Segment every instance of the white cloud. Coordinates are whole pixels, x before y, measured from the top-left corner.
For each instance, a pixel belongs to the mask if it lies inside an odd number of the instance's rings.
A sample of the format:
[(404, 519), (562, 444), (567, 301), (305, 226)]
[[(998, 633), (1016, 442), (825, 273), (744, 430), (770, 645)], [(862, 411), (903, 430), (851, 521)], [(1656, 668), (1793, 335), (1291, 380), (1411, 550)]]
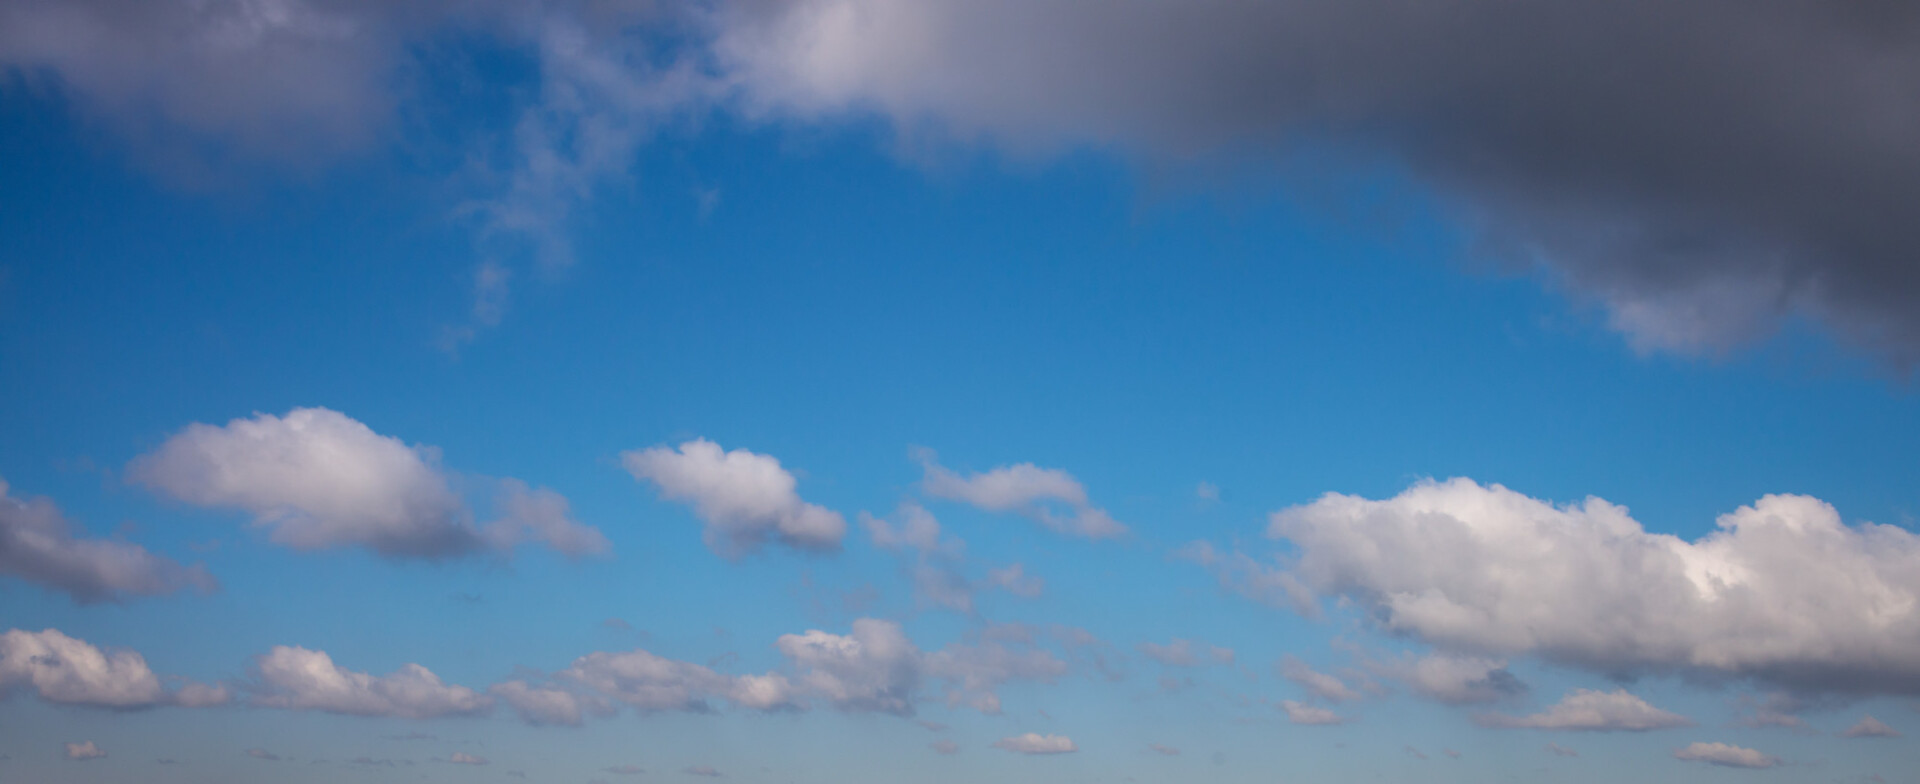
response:
[(1920, 580), (1920, 537), (1890, 525), (1845, 526), (1830, 505), (1802, 496), (1770, 496), (1719, 519), (1719, 530), (1694, 542), (1647, 532), (1621, 508), (1596, 498), (1560, 508), (1505, 489), (1458, 480), (1420, 483), (1384, 502), (1336, 494), (1273, 514), (1268, 533), (1291, 542), (1297, 554), (1287, 574), (1319, 593), (1351, 599), (1383, 628), (1451, 650), (1492, 654), (1536, 653), (1554, 661), (1608, 673), (1661, 670), (1750, 677), (1803, 690), (1920, 693)]
[[(175, 702), (176, 695), (168, 693), (141, 654), (130, 650), (103, 650), (52, 628), (33, 633), (15, 628), (0, 635), (0, 695), (19, 689), (30, 689), (46, 702), (118, 709), (138, 709)], [(197, 706), (226, 702), (224, 689), (197, 684), (190, 684), (181, 690), (179, 704)]]
[(409, 663), (389, 675), (379, 677), (338, 667), (326, 652), (288, 646), (276, 646), (256, 661), (258, 683), (250, 703), (258, 706), (296, 710), (312, 710), (360, 716), (388, 716), (418, 719), (488, 713), (493, 708), (493, 699), (464, 686), (444, 684), (437, 675), (417, 664)]
[(897, 526), (886, 520), (862, 513), (860, 517), (863, 526), (868, 530), (874, 544), (884, 550), (893, 551), (908, 549), (924, 552), (934, 551), (940, 547), (941, 526), (932, 514), (917, 504), (909, 502), (902, 504), (897, 514), (902, 520)]
[(1298, 658), (1288, 655), (1276, 664), (1275, 669), (1282, 677), (1299, 685), (1315, 697), (1331, 702), (1342, 702), (1360, 699), (1362, 695), (1336, 676), (1316, 671)]
[(1008, 737), (995, 741), (994, 747), (1013, 752), (1031, 755), (1045, 755), (1071, 753), (1078, 750), (1072, 739), (1066, 736), (1048, 734), (1026, 733), (1021, 735)]
[(1148, 746), (1150, 750), (1165, 756), (1177, 756), (1181, 754), (1181, 750), (1179, 748), (1157, 743), (1150, 743)]
[(711, 709), (708, 699), (721, 698), (748, 709), (771, 710), (791, 704), (791, 687), (782, 675), (730, 676), (699, 665), (665, 658), (644, 650), (637, 649), (629, 652), (596, 652), (577, 658), (569, 668), (557, 674), (558, 678), (585, 686), (600, 694), (646, 712), (661, 711), (705, 712)]
[(913, 695), (921, 676), (921, 653), (894, 622), (872, 619), (854, 620), (850, 635), (835, 635), (817, 630), (781, 636), (777, 642), (778, 649), (802, 671), (797, 683), (810, 694), (821, 696), (841, 709), (911, 715)]
[(1027, 516), (1060, 533), (1092, 539), (1114, 538), (1127, 533), (1127, 527), (1112, 518), (1105, 510), (1092, 506), (1082, 485), (1065, 471), (1023, 463), (964, 476), (940, 465), (933, 450), (915, 449), (912, 457), (923, 466), (922, 490), (932, 497), (960, 501), (992, 512), (1015, 512)]
[(948, 685), (946, 700), (949, 705), (963, 705), (988, 714), (999, 714), (1000, 702), (996, 689), (1001, 685), (1013, 681), (1051, 682), (1068, 671), (1068, 665), (1048, 651), (1033, 647), (1015, 647), (989, 641), (973, 645), (955, 644), (926, 655), (923, 666), (927, 676), (946, 681)]
[(1198, 483), (1195, 492), (1196, 498), (1203, 502), (1214, 502), (1220, 500), (1220, 487), (1210, 482), (1202, 481)]
[(939, 740), (931, 743), (929, 747), (938, 753), (945, 755), (951, 755), (956, 754), (960, 751), (960, 747), (952, 741), (948, 740)]
[(611, 706), (599, 697), (581, 695), (562, 689), (532, 685), (521, 679), (496, 684), (488, 688), (489, 694), (507, 703), (524, 722), (536, 726), (556, 725), (577, 726), (582, 724), (584, 714), (590, 712), (600, 716), (611, 712)]
[(1229, 648), (1208, 645), (1185, 639), (1174, 638), (1164, 645), (1148, 642), (1141, 642), (1136, 649), (1143, 655), (1166, 666), (1177, 667), (1196, 667), (1206, 663), (1225, 665), (1234, 662), (1234, 651)]
[(490, 764), (489, 760), (484, 757), (469, 754), (462, 752), (454, 752), (446, 759), (447, 763), (477, 766), (482, 766)]
[(81, 742), (69, 742), (64, 744), (65, 756), (69, 761), (83, 761), (108, 757), (106, 752), (98, 747), (93, 740)]
[(802, 550), (836, 550), (847, 528), (840, 513), (803, 501), (795, 491), (797, 480), (773, 457), (739, 449), (724, 451), (714, 442), (698, 439), (680, 444), (677, 449), (662, 446), (622, 453), (623, 466), (637, 479), (654, 482), (664, 498), (692, 504), (696, 515), (705, 523), (705, 541), (717, 554), (736, 558), (755, 549), (769, 538)]
[(1279, 704), (1291, 723), (1305, 725), (1335, 725), (1344, 723), (1346, 719), (1333, 711), (1325, 708), (1291, 700), (1284, 700)]
[(188, 567), (153, 553), (136, 544), (116, 540), (76, 538), (73, 528), (51, 501), (43, 497), (20, 499), (9, 496), (9, 483), (0, 478), (0, 573), (67, 593), (77, 603), (123, 600), (128, 597), (170, 594), (189, 587), (208, 592), (218, 589), (218, 583), (199, 565)]
[(1770, 768), (1782, 764), (1780, 759), (1753, 749), (1720, 743), (1696, 742), (1673, 752), (1674, 758), (1682, 760), (1703, 762), (1719, 766), (1754, 769)]
[(696, 765), (683, 769), (684, 774), (703, 777), (722, 777), (724, 774), (711, 766), (705, 765)]
[(898, 525), (862, 512), (860, 518), (863, 527), (867, 529), (876, 546), (886, 551), (912, 557), (913, 561), (905, 566), (914, 588), (916, 600), (923, 606), (934, 606), (965, 613), (973, 612), (974, 584), (962, 572), (966, 544), (956, 537), (941, 539), (941, 527), (933, 515), (918, 504), (908, 502), (902, 504), (895, 514), (900, 520)]
[(1855, 738), (1883, 737), (1890, 738), (1901, 737), (1901, 733), (1870, 715), (1864, 715), (1859, 721), (1840, 734), (1844, 737)]
[(986, 582), (1011, 594), (1025, 598), (1036, 598), (1043, 594), (1045, 589), (1045, 582), (1043, 578), (1026, 574), (1024, 564), (1015, 563), (1003, 568), (989, 570)]
[(1691, 726), (1692, 722), (1682, 716), (1656, 708), (1640, 698), (1622, 690), (1607, 692), (1582, 689), (1576, 689), (1542, 713), (1519, 717), (1491, 714), (1476, 717), (1476, 722), (1486, 727), (1586, 731), (1644, 731), (1686, 726)]
[(1264, 563), (1241, 552), (1222, 553), (1209, 542), (1195, 541), (1174, 552), (1173, 557), (1200, 565), (1213, 574), (1222, 588), (1250, 600), (1273, 607), (1293, 610), (1309, 617), (1318, 617), (1319, 611), (1313, 591), (1291, 573)]
[(473, 526), (471, 512), (438, 464), (438, 451), (379, 434), (354, 419), (325, 408), (295, 408), (282, 418), (265, 413), (219, 426), (194, 423), (127, 467), (129, 478), (191, 505), (244, 510), (276, 543), (302, 550), (357, 546), (391, 557), (439, 558), (465, 554), (489, 546), (509, 548), (525, 540), (541, 540), (570, 556), (603, 552), (607, 545), (599, 532), (570, 520), (565, 499), (547, 489), (532, 489), (512, 478), (500, 482), (498, 504), (506, 515), (483, 530)]
[(1505, 661), (1491, 658), (1432, 653), (1414, 658), (1369, 663), (1369, 667), (1379, 676), (1397, 680), (1421, 696), (1446, 704), (1457, 705), (1495, 702), (1525, 694), (1530, 688), (1507, 669)]

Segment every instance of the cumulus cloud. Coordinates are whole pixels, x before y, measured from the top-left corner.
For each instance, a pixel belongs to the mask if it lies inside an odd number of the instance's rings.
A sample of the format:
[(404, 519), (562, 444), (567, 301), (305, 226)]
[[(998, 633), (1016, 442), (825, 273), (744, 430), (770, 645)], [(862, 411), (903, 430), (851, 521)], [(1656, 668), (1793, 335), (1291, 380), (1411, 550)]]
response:
[(1298, 658), (1288, 655), (1274, 665), (1276, 672), (1282, 677), (1302, 687), (1315, 697), (1331, 702), (1340, 702), (1358, 700), (1363, 696), (1336, 676), (1316, 671)]
[(120, 601), (130, 597), (171, 594), (190, 587), (206, 593), (217, 589), (218, 583), (199, 565), (188, 567), (153, 553), (136, 544), (116, 540), (77, 538), (73, 527), (50, 500), (43, 497), (23, 499), (10, 496), (8, 483), (0, 478), (0, 573), (66, 593), (76, 602)]
[(873, 619), (854, 620), (850, 635), (835, 635), (816, 630), (780, 636), (777, 648), (802, 671), (799, 682), (805, 690), (825, 698), (841, 709), (912, 715), (912, 697), (921, 675), (921, 654), (896, 623)]
[(1575, 750), (1558, 745), (1557, 743), (1550, 742), (1544, 747), (1547, 752), (1556, 756), (1565, 757), (1578, 757), (1579, 753)]
[(536, 726), (554, 725), (581, 726), (585, 714), (590, 712), (601, 716), (611, 711), (611, 707), (604, 699), (594, 696), (577, 694), (563, 689), (534, 685), (522, 680), (513, 680), (492, 685), (488, 690), (489, 694), (507, 703), (524, 722)]
[(994, 747), (1012, 752), (1031, 755), (1045, 755), (1071, 753), (1078, 750), (1072, 739), (1066, 736), (1048, 734), (1027, 733), (1020, 735), (1003, 738), (994, 742)]
[(1043, 578), (1026, 574), (1024, 564), (1015, 563), (1002, 568), (989, 570), (986, 582), (1011, 594), (1025, 598), (1037, 598), (1045, 591), (1045, 582)]
[(379, 677), (338, 667), (327, 653), (293, 646), (276, 646), (256, 661), (257, 681), (250, 702), (256, 706), (296, 710), (314, 710), (348, 715), (410, 718), (415, 719), (484, 714), (493, 709), (493, 699), (467, 687), (444, 684), (437, 675), (417, 664), (409, 663), (389, 675)]
[(1291, 723), (1305, 725), (1336, 725), (1345, 723), (1346, 719), (1329, 709), (1293, 700), (1282, 700), (1279, 705)]
[(899, 520), (898, 524), (862, 512), (859, 519), (877, 547), (910, 559), (904, 567), (913, 585), (916, 601), (922, 606), (939, 607), (965, 613), (972, 613), (975, 584), (963, 574), (965, 544), (956, 537), (941, 538), (941, 525), (932, 514), (917, 504), (907, 501), (894, 514)]
[(1368, 667), (1377, 675), (1398, 681), (1419, 695), (1445, 704), (1458, 705), (1496, 702), (1526, 694), (1530, 687), (1509, 671), (1505, 661), (1481, 657), (1431, 653), (1418, 657), (1368, 662)]
[(96, 745), (93, 740), (81, 742), (69, 742), (64, 744), (66, 758), (71, 761), (83, 761), (108, 757), (107, 753)]
[(490, 764), (490, 761), (484, 757), (469, 754), (462, 752), (455, 752), (446, 759), (447, 763), (477, 766), (482, 766)]
[(167, 691), (140, 653), (129, 650), (105, 650), (51, 628), (36, 632), (14, 629), (0, 635), (0, 697), (18, 690), (30, 690), (46, 702), (126, 710), (173, 704), (189, 707), (201, 707), (226, 703), (228, 696), (225, 687), (189, 682), (174, 692)]
[(739, 558), (769, 540), (802, 550), (821, 551), (837, 549), (847, 527), (840, 513), (803, 501), (795, 491), (797, 480), (776, 458), (742, 449), (726, 451), (712, 441), (697, 439), (673, 448), (662, 446), (622, 453), (623, 466), (637, 479), (654, 483), (665, 499), (688, 503), (705, 525), (704, 539), (709, 547), (723, 556)]
[(770, 710), (789, 705), (792, 690), (784, 677), (776, 674), (760, 676), (729, 676), (697, 664), (665, 658), (644, 650), (637, 649), (629, 652), (594, 652), (576, 659), (570, 667), (555, 675), (559, 679), (580, 685), (644, 712), (669, 711), (704, 712), (712, 710), (710, 700), (718, 698), (749, 709)]
[(1181, 752), (1179, 748), (1157, 743), (1149, 743), (1148, 748), (1156, 753), (1166, 756), (1178, 756)]
[(1675, 759), (1701, 762), (1718, 766), (1753, 769), (1771, 768), (1782, 763), (1780, 759), (1753, 749), (1715, 742), (1696, 742), (1673, 752)]
[(571, 520), (564, 497), (511, 479), (499, 483), (502, 519), (479, 529), (432, 448), (406, 445), (334, 410), (298, 407), (282, 417), (262, 413), (221, 426), (194, 423), (127, 467), (130, 479), (191, 505), (247, 511), (275, 543), (303, 550), (356, 546), (393, 558), (440, 558), (461, 555), (488, 547), (509, 548), (523, 541), (539, 540), (571, 556), (603, 552), (607, 544), (599, 532)]
[(1854, 738), (1894, 738), (1901, 737), (1901, 733), (1870, 715), (1864, 715), (1859, 721), (1841, 733), (1843, 737)]
[(1475, 721), (1485, 727), (1583, 731), (1644, 731), (1686, 726), (1691, 726), (1692, 722), (1682, 716), (1656, 708), (1638, 697), (1623, 690), (1604, 692), (1577, 688), (1544, 712), (1520, 717), (1492, 714), (1477, 716)]
[(1208, 645), (1185, 639), (1175, 638), (1165, 645), (1142, 641), (1136, 648), (1141, 654), (1163, 665), (1174, 667), (1196, 667), (1206, 663), (1226, 665), (1234, 662), (1234, 651), (1229, 648)]
[(1480, 655), (1538, 654), (1550, 660), (1607, 674), (1662, 671), (1706, 677), (1745, 677), (1805, 692), (1920, 693), (1920, 537), (1892, 525), (1845, 525), (1832, 507), (1809, 497), (1773, 495), (1718, 519), (1718, 530), (1695, 541), (1647, 532), (1621, 507), (1596, 498), (1560, 507), (1501, 487), (1459, 479), (1422, 483), (1381, 502), (1338, 494), (1272, 514), (1269, 535), (1289, 541), (1294, 551), (1280, 566), (1303, 587), (1353, 602), (1383, 629), (1452, 651)]
[(923, 468), (922, 490), (931, 497), (959, 501), (991, 512), (1014, 512), (1027, 516), (1060, 533), (1092, 539), (1114, 538), (1127, 533), (1127, 527), (1112, 518), (1105, 510), (1091, 505), (1083, 486), (1066, 471), (1038, 467), (1031, 463), (1022, 463), (963, 476), (939, 464), (933, 450), (915, 449), (912, 456)]

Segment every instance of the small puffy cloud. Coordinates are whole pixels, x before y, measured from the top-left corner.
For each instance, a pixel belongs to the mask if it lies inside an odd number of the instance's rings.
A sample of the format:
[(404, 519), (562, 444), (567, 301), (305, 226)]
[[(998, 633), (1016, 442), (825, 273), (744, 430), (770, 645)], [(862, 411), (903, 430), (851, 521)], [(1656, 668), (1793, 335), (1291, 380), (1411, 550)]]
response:
[(1561, 746), (1558, 743), (1548, 742), (1544, 748), (1547, 752), (1556, 756), (1565, 757), (1579, 757), (1579, 753), (1575, 750)]
[(1082, 485), (1064, 470), (1042, 468), (1028, 462), (963, 476), (939, 464), (933, 450), (915, 449), (912, 457), (923, 466), (922, 490), (932, 497), (958, 501), (992, 512), (1015, 512), (1033, 518), (1048, 528), (1064, 534), (1092, 539), (1114, 538), (1126, 534), (1127, 527), (1112, 518), (1105, 510), (1092, 506)]
[(932, 551), (940, 547), (941, 526), (933, 515), (920, 505), (909, 502), (901, 505), (897, 513), (901, 521), (897, 524), (862, 513), (860, 519), (876, 546), (889, 551), (908, 549), (924, 552)]
[(244, 752), (246, 756), (258, 759), (270, 761), (280, 761), (281, 757), (262, 748), (255, 747), (248, 749)]
[(1291, 573), (1238, 551), (1222, 552), (1209, 542), (1195, 541), (1172, 553), (1174, 558), (1198, 564), (1214, 575), (1223, 589), (1253, 601), (1273, 607), (1293, 610), (1309, 617), (1318, 617), (1319, 611), (1313, 590)]
[(1656, 708), (1638, 697), (1623, 690), (1607, 692), (1582, 689), (1576, 689), (1542, 713), (1519, 717), (1491, 714), (1476, 717), (1476, 722), (1485, 727), (1583, 731), (1645, 731), (1692, 725), (1691, 721), (1682, 716)]
[(1459, 751), (1449, 748), (1443, 748), (1441, 753), (1451, 759), (1458, 759), (1462, 756)]
[(434, 673), (417, 664), (407, 664), (392, 674), (377, 677), (337, 666), (326, 652), (288, 646), (277, 646), (256, 661), (258, 682), (250, 703), (258, 706), (296, 710), (312, 710), (359, 716), (385, 716), (420, 719), (445, 716), (478, 715), (491, 711), (494, 699), (464, 686), (444, 684)]
[(927, 676), (947, 682), (946, 702), (950, 705), (965, 705), (986, 714), (1000, 713), (1000, 702), (996, 690), (1002, 684), (1014, 681), (1051, 682), (1068, 671), (1068, 664), (1047, 651), (1027, 644), (1013, 646), (992, 641), (972, 645), (954, 644), (926, 655), (922, 663)]
[(1859, 721), (1841, 733), (1843, 737), (1854, 738), (1893, 738), (1902, 737), (1901, 733), (1870, 715), (1864, 715)]
[(1200, 481), (1195, 490), (1195, 495), (1198, 500), (1205, 502), (1212, 502), (1220, 500), (1220, 488), (1211, 482)]
[(1181, 750), (1178, 748), (1157, 743), (1151, 743), (1147, 746), (1152, 752), (1167, 756), (1177, 756), (1181, 754)]
[(531, 488), (515, 479), (501, 480), (496, 502), (504, 516), (483, 528), (474, 526), (470, 509), (453, 488), (449, 475), (438, 466), (438, 451), (379, 434), (357, 420), (326, 408), (296, 408), (283, 417), (261, 414), (219, 426), (194, 423), (128, 465), (128, 477), (154, 490), (194, 506), (237, 509), (250, 513), (273, 542), (300, 550), (363, 547), (390, 558), (445, 558), (492, 548), (507, 549), (525, 541), (542, 541), (571, 557), (604, 552), (607, 544), (598, 531), (571, 520), (565, 499), (549, 490)]
[(174, 692), (168, 692), (140, 654), (130, 650), (104, 650), (54, 629), (33, 632), (15, 629), (0, 634), (0, 697), (19, 689), (30, 690), (46, 702), (127, 710), (167, 704), (201, 707), (227, 703), (228, 693), (224, 686), (187, 682)]
[(69, 742), (64, 744), (65, 758), (71, 761), (83, 761), (108, 757), (106, 752), (98, 747), (93, 740), (81, 742)]
[(1043, 735), (1035, 733), (1027, 733), (1020, 735), (1003, 738), (994, 742), (993, 747), (1012, 752), (1031, 755), (1047, 755), (1077, 752), (1077, 746), (1069, 737), (1060, 735)]
[(622, 453), (623, 466), (637, 479), (654, 483), (665, 499), (691, 504), (705, 526), (704, 538), (709, 548), (726, 557), (740, 557), (771, 539), (797, 549), (819, 551), (837, 549), (847, 526), (840, 513), (803, 501), (796, 492), (797, 480), (774, 457), (740, 449), (725, 451), (711, 440), (695, 439), (673, 448), (662, 446)]
[(940, 740), (930, 743), (929, 747), (938, 753), (944, 755), (951, 755), (956, 754), (960, 751), (960, 747), (952, 741), (948, 740)]
[(1316, 671), (1298, 658), (1288, 655), (1275, 664), (1276, 672), (1282, 677), (1300, 686), (1317, 698), (1331, 702), (1342, 702), (1360, 699), (1362, 695), (1336, 676)]
[(521, 679), (496, 684), (488, 688), (489, 694), (507, 703), (524, 722), (536, 726), (556, 725), (581, 726), (585, 712), (604, 714), (612, 708), (599, 698), (581, 695), (561, 689), (531, 685)]
[(1672, 752), (1676, 759), (1701, 762), (1718, 766), (1753, 769), (1771, 768), (1782, 763), (1780, 759), (1753, 749), (1720, 743), (1697, 742)]
[(782, 675), (729, 676), (700, 665), (666, 658), (638, 648), (627, 652), (596, 652), (577, 658), (569, 668), (557, 674), (556, 678), (582, 686), (644, 712), (665, 711), (705, 712), (711, 709), (709, 699), (722, 698), (744, 708), (770, 710), (790, 705), (792, 689)]
[(1136, 648), (1141, 654), (1163, 665), (1174, 667), (1196, 667), (1206, 663), (1226, 665), (1233, 663), (1235, 656), (1234, 651), (1229, 648), (1207, 645), (1189, 640), (1176, 638), (1164, 645), (1148, 642), (1140, 643)]
[(1801, 691), (1920, 693), (1920, 609), (1920, 536), (1891, 525), (1845, 526), (1833, 508), (1811, 497), (1775, 495), (1719, 518), (1719, 530), (1696, 541), (1648, 532), (1621, 507), (1596, 498), (1559, 507), (1501, 487), (1459, 479), (1419, 484), (1382, 502), (1337, 494), (1273, 514), (1268, 533), (1293, 544), (1286, 575), (1313, 592), (1349, 599), (1386, 630), (1449, 650), (1499, 655), (1538, 654), (1550, 660), (1609, 674), (1661, 671), (1747, 677)]
[(446, 760), (447, 763), (467, 765), (482, 766), (490, 764), (490, 761), (484, 757), (469, 754), (462, 752), (453, 752)]
[(1411, 659), (1373, 663), (1372, 668), (1378, 675), (1397, 680), (1421, 696), (1450, 705), (1491, 703), (1526, 694), (1530, 688), (1510, 671), (1503, 660), (1472, 656), (1463, 656), (1435, 653)]
[(684, 769), (683, 773), (694, 776), (715, 778), (724, 776), (725, 775), (713, 767), (706, 765), (695, 765)]
[(79, 604), (123, 600), (130, 597), (164, 595), (191, 588), (207, 593), (218, 588), (217, 582), (199, 565), (187, 567), (131, 543), (117, 540), (77, 538), (71, 524), (51, 501), (43, 497), (21, 499), (10, 496), (8, 483), (0, 478), (0, 573), (66, 593)]
[(1279, 705), (1291, 723), (1305, 725), (1336, 725), (1344, 723), (1346, 719), (1333, 711), (1325, 708), (1291, 700), (1283, 700)]

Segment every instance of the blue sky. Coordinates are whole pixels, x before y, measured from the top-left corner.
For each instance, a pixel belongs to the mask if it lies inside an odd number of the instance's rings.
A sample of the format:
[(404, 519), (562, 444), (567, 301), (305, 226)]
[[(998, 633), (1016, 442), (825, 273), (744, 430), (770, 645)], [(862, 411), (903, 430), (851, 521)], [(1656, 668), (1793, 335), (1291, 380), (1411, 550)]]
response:
[[(1661, 268), (1586, 258), (1616, 228), (1683, 221), (1580, 179), (1458, 177), (1427, 148), (1330, 120), (1281, 144), (1229, 117), (1205, 128), (1156, 119), (1153, 95), (1108, 104), (1074, 65), (1021, 49), (1060, 21), (1040, 12), (1005, 43), (1007, 68), (1034, 68), (1031, 91), (971, 89), (1000, 66), (941, 57), (978, 18), (858, 3), (708, 4), (610, 19), (590, 4), (423, 4), (410, 16), (343, 3), (165, 4), (129, 23), (99, 1), (66, 22), (32, 2), (0, 5), (18, 36), (0, 35), (0, 480), (0, 779), (49, 782), (430, 780), (1043, 781), (1495, 781), (1896, 780), (1920, 761), (1905, 733), (1920, 725), (1920, 540), (1913, 536), (1920, 443), (1899, 283), (1855, 281), (1896, 301), (1843, 293), (1867, 265), (1807, 260), (1777, 310), (1743, 311), (1775, 267), (1716, 260), (1767, 238), (1734, 221), (1692, 227), (1716, 247)], [(1154, 59), (1175, 77), (1197, 59), (1169, 40)], [(833, 39), (835, 7), (881, 26)], [(924, 50), (876, 44), (908, 21)]]

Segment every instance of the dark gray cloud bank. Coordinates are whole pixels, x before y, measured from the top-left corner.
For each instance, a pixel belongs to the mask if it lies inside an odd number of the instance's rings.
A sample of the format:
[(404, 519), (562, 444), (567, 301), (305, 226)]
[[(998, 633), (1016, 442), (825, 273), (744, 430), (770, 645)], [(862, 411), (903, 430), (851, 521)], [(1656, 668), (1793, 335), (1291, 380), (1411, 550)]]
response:
[[(817, 122), (878, 113), (898, 126), (1032, 152), (1089, 144), (1164, 163), (1246, 153), (1279, 161), (1306, 150), (1402, 168), (1454, 206), (1488, 254), (1602, 305), (1610, 325), (1641, 349), (1714, 353), (1764, 337), (1792, 318), (1806, 319), (1906, 372), (1920, 359), (1920, 220), (1920, 5), (1882, 0), (1621, 0), (1605, 4), (1513, 0), (1061, 1), (1031, 0), (742, 0), (696, 3), (284, 0), (140, 3), (0, 1), (0, 61), (31, 80), (58, 85), (138, 139), (169, 130), (228, 141), (253, 156), (309, 159), (359, 150), (393, 134), (423, 43), (452, 32), (478, 32), (536, 55), (541, 83), (516, 126), (497, 192), (476, 203), (488, 234), (524, 236), (542, 258), (564, 263), (568, 214), (597, 183), (623, 172), (652, 129), (677, 113), (718, 109), (776, 122)], [(475, 322), (497, 320), (501, 292), (480, 292)], [(663, 54), (659, 25), (695, 33)]]

